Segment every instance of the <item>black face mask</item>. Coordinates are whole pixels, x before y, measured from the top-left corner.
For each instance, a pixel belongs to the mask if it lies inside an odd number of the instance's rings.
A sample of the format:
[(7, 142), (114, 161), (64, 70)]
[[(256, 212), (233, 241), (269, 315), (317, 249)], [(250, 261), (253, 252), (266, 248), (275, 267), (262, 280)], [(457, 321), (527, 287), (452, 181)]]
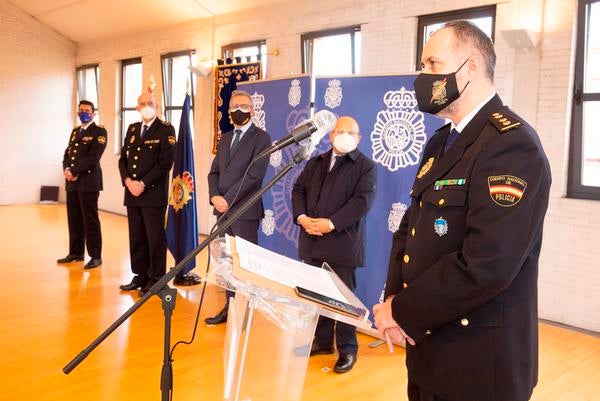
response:
[(229, 113), (232, 123), (237, 126), (242, 126), (246, 124), (250, 121), (251, 117), (251, 116), (250, 112), (245, 112), (241, 110), (237, 109), (238, 110), (230, 111)]
[(461, 92), (457, 88), (456, 74), (466, 63), (468, 59), (454, 72), (449, 74), (430, 74), (422, 73), (418, 75), (414, 82), (415, 92), (417, 99), (418, 107), (420, 111), (432, 114), (437, 114), (446, 107), (457, 99), (467, 87), (470, 82), (469, 80)]

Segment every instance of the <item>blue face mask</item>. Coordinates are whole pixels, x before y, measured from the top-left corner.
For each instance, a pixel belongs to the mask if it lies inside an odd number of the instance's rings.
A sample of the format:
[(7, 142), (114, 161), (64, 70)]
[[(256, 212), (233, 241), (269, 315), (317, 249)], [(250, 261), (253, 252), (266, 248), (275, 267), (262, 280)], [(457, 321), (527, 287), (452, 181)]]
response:
[(78, 116), (80, 120), (83, 124), (90, 122), (93, 118), (93, 114), (92, 113), (80, 111), (79, 113), (78, 111)]

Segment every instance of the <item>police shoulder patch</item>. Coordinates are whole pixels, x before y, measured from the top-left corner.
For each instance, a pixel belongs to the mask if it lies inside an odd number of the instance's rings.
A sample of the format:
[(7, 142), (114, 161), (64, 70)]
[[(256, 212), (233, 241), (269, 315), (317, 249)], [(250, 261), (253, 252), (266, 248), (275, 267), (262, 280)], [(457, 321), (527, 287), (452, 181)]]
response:
[(103, 144), (107, 143), (106, 142), (106, 137), (104, 136), (98, 136), (97, 139), (98, 143)]
[(174, 145), (176, 143), (176, 139), (175, 136), (168, 136), (168, 140), (169, 144)]
[(504, 133), (518, 127), (522, 124), (519, 120), (518, 116), (511, 113), (509, 109), (506, 109), (501, 111), (495, 112), (488, 118), (492, 124), (500, 133)]
[(489, 193), (493, 202), (499, 206), (505, 207), (509, 207), (517, 205), (524, 195), (527, 185), (526, 181), (518, 177), (510, 175), (499, 175), (495, 176), (488, 176), (488, 183)]

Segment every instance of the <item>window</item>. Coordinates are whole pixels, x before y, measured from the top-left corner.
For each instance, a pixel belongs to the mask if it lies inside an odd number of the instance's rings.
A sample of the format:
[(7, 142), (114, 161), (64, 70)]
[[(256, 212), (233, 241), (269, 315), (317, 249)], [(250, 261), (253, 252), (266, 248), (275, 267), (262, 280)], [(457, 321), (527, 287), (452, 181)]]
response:
[(267, 49), (266, 40), (256, 40), (258, 41), (253, 41), (229, 44), (221, 48), (223, 59), (245, 58), (248, 62), (261, 61), (261, 73), (262, 77), (266, 77), (267, 57)]
[(167, 54), (162, 56), (162, 71), (164, 94), (164, 115), (166, 120), (170, 122), (174, 127), (176, 132), (178, 132), (183, 105), (188, 87), (191, 98), (190, 111), (190, 126), (193, 133), (193, 119), (194, 99), (195, 77), (189, 67), (196, 64), (196, 58), (195, 51), (190, 50)]
[(308, 73), (314, 76), (321, 75), (339, 75), (360, 74), (360, 69), (361, 35), (360, 26), (347, 27), (329, 30), (308, 33), (301, 35), (303, 73)]
[(477, 26), (491, 38), (492, 42), (494, 41), (496, 6), (489, 6), (466, 9), (443, 13), (420, 16), (418, 20), (418, 33), (416, 65), (416, 70), (421, 70), (421, 56), (424, 45), (432, 34), (446, 23), (455, 20), (467, 20), (473, 23)]
[[(93, 103), (97, 112), (99, 107), (98, 96), (99, 70), (98, 64), (91, 65), (86, 65), (78, 67), (76, 71), (77, 75), (78, 102), (82, 100), (87, 100)], [(95, 121), (98, 122), (98, 112)]]
[(142, 62), (141, 58), (134, 58), (121, 61), (121, 106), (120, 111), (121, 127), (119, 139), (115, 141), (115, 149), (117, 154), (123, 145), (123, 141), (126, 135), (126, 130), (130, 124), (140, 121), (140, 117), (138, 111), (136, 110), (138, 97), (142, 94)]
[(600, 124), (600, 0), (579, 0), (578, 11), (577, 38), (573, 105), (569, 170), (568, 197), (590, 199), (600, 199), (600, 133), (597, 128)]

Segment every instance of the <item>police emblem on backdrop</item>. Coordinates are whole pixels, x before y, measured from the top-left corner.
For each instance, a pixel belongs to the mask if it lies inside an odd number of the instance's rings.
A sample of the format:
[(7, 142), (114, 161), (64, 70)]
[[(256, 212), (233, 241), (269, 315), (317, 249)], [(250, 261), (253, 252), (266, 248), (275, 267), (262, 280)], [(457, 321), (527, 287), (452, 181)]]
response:
[(392, 208), (389, 214), (388, 219), (388, 229), (394, 234), (398, 229), (402, 219), (407, 209), (407, 205), (400, 202), (392, 203)]
[[(297, 246), (299, 227), (293, 221), (290, 193), (297, 178), (300, 174), (304, 166), (304, 162), (293, 169), (274, 185), (271, 190), (272, 203), (271, 208), (273, 212), (274, 226), (274, 230), (281, 234), (288, 240)], [(288, 115), (286, 121), (286, 130), (291, 131), (299, 124), (307, 120), (309, 116), (309, 108), (292, 110)], [(288, 163), (292, 160), (296, 151), (295, 147), (287, 147), (280, 151), (278, 156), (270, 159), (271, 165), (275, 168)], [(329, 142), (325, 138), (320, 143), (319, 150), (322, 151), (329, 146)], [(277, 167), (273, 166), (277, 163)]]
[(440, 217), (434, 221), (434, 230), (438, 236), (442, 236), (447, 234), (448, 230), (448, 224), (447, 222), (444, 218)]
[(493, 202), (500, 206), (506, 207), (510, 207), (518, 204), (522, 197), (527, 186), (527, 182), (517, 177), (509, 175), (499, 175), (497, 176), (492, 176), (488, 177), (488, 186), (490, 195)]
[(275, 222), (274, 213), (271, 209), (266, 209), (264, 213), (265, 213), (265, 215), (262, 221), (261, 225), (262, 231), (266, 236), (270, 236), (274, 234), (275, 228)]
[(300, 104), (302, 95), (301, 92), (300, 81), (297, 79), (295, 79), (291, 81), (291, 85), (288, 94), (288, 101), (290, 106), (295, 107)]
[(446, 88), (447, 80), (445, 77), (443, 80), (433, 81), (432, 96), (429, 104), (443, 105), (448, 101)]
[(337, 107), (341, 105), (342, 97), (343, 99), (343, 93), (340, 80), (330, 80), (324, 96), (325, 104), (328, 107), (332, 109)]
[(177, 212), (182, 209), (186, 204), (186, 203), (192, 199), (192, 195), (194, 191), (194, 181), (193, 177), (189, 172), (185, 171), (182, 175), (178, 175), (172, 180), (171, 191), (171, 195), (168, 203), (172, 206), (174, 211)]
[(251, 97), (252, 98), (253, 106), (255, 114), (252, 118), (252, 122), (258, 127), (266, 131), (265, 112), (262, 108), (264, 104), (265, 100), (265, 96), (255, 92)]
[(371, 135), (372, 159), (376, 162), (386, 167), (389, 171), (393, 172), (411, 165), (415, 165), (419, 162), (427, 137), (425, 132), (424, 115), (416, 109), (417, 103), (414, 91), (410, 91), (402, 87), (399, 91), (387, 91), (382, 99), (387, 109), (379, 111)]

